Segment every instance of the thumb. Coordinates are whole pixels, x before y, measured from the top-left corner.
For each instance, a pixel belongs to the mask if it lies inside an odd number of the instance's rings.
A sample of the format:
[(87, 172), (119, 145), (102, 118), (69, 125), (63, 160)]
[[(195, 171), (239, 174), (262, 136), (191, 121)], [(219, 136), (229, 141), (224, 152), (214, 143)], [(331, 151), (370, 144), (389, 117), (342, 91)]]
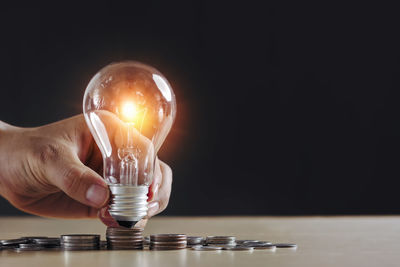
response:
[(109, 197), (109, 190), (105, 181), (94, 171), (83, 164), (74, 152), (67, 148), (58, 147), (53, 145), (48, 145), (46, 149), (42, 152), (40, 156), (44, 169), (44, 174), (47, 180), (67, 194), (70, 197), (86, 205), (97, 208), (100, 208), (105, 205)]

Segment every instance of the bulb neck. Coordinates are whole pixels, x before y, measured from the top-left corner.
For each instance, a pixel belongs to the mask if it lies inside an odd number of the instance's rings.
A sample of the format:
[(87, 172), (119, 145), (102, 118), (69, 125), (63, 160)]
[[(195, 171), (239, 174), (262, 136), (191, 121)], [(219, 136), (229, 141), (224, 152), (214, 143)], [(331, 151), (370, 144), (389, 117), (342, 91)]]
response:
[(111, 202), (109, 205), (109, 212), (112, 217), (122, 226), (131, 225), (133, 226), (144, 217), (147, 215), (147, 196), (149, 187), (144, 185), (140, 186), (127, 185), (119, 184), (109, 184), (109, 188), (111, 192)]

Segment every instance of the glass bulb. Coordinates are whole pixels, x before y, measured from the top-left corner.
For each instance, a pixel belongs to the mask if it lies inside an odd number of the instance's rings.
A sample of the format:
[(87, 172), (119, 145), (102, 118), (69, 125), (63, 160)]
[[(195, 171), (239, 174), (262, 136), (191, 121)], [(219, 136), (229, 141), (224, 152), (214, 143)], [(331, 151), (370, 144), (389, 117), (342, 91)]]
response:
[(155, 166), (156, 155), (172, 126), (176, 112), (176, 102), (172, 88), (164, 76), (157, 70), (147, 65), (132, 61), (109, 64), (99, 71), (91, 80), (86, 89), (83, 102), (83, 112), (89, 128), (103, 156), (103, 175), (109, 186), (111, 193), (111, 201), (109, 207), (110, 214), (120, 225), (131, 228), (147, 214), (147, 197), (148, 189), (152, 182)]

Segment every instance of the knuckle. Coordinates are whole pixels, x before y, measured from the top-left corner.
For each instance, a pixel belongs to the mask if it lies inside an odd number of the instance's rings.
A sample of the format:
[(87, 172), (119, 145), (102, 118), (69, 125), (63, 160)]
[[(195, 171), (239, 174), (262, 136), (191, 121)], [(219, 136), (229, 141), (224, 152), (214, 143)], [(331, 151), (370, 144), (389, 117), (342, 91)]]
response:
[(41, 144), (36, 146), (35, 148), (35, 152), (34, 152), (37, 158), (41, 163), (45, 163), (49, 161), (53, 161), (58, 159), (59, 158), (61, 153), (61, 149), (58, 145), (49, 143), (45, 143), (47, 144)]
[(62, 182), (62, 188), (66, 191), (71, 192), (75, 191), (79, 189), (82, 181), (81, 176), (82, 178), (83, 174), (81, 170), (75, 167), (70, 167), (72, 168), (67, 169), (63, 172), (61, 176)]

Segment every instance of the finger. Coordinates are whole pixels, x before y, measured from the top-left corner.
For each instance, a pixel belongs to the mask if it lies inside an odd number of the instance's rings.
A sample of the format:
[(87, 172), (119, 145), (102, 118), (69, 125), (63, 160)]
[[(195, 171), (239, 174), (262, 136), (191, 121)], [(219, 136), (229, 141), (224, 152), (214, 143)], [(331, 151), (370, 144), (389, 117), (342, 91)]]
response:
[(108, 210), (108, 207), (102, 207), (104, 208), (100, 209), (98, 216), (101, 221), (108, 227), (118, 227), (119, 225), (116, 221), (110, 214)]
[(77, 155), (67, 147), (62, 145), (55, 145), (49, 144), (41, 147), (38, 157), (38, 168), (41, 168), (47, 181), (54, 185), (66, 193), (71, 198), (81, 203), (92, 207), (99, 208), (103, 206), (107, 202), (109, 195), (109, 191), (106, 182), (94, 171), (82, 164)]
[(148, 198), (148, 202), (150, 202), (154, 199), (157, 194), (159, 188), (162, 181), (162, 174), (160, 166), (160, 162), (158, 158), (156, 159), (154, 175), (153, 181), (149, 189)]
[(159, 161), (162, 175), (162, 181), (158, 190), (158, 192), (155, 196), (153, 200), (148, 204), (148, 217), (151, 217), (161, 212), (167, 207), (169, 200), (171, 192), (172, 178), (172, 171), (170, 167), (168, 165), (161, 161)]
[(75, 218), (97, 218), (98, 209), (85, 205), (71, 198), (62, 192), (56, 192), (58, 193), (51, 194), (34, 202), (32, 202), (25, 206), (20, 209), (27, 211), (34, 214), (46, 217), (52, 217)]

